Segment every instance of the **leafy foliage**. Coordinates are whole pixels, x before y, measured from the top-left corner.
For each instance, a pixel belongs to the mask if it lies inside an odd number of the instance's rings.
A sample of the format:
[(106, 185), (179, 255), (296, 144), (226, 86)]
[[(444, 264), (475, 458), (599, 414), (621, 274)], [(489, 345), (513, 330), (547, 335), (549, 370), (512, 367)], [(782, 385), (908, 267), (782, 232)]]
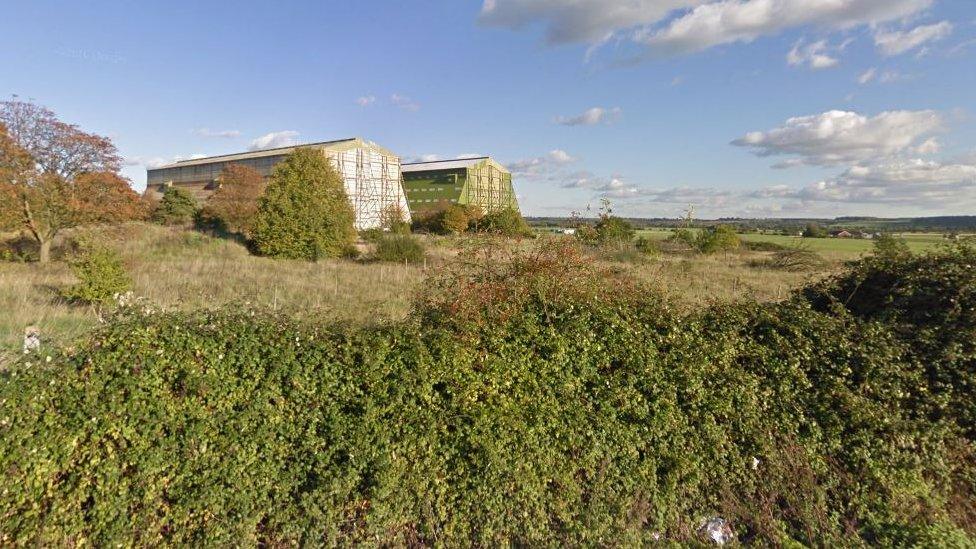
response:
[(905, 256), (911, 253), (906, 240), (887, 233), (882, 233), (875, 238), (873, 243), (874, 255), (896, 258), (901, 256)]
[(152, 215), (153, 220), (159, 223), (167, 225), (189, 225), (197, 215), (198, 207), (196, 200), (187, 190), (178, 187), (172, 186), (166, 188)]
[(200, 217), (204, 223), (215, 225), (222, 230), (239, 234), (248, 239), (252, 238), (260, 199), (263, 195), (267, 186), (262, 175), (251, 167), (231, 163), (223, 169), (218, 190), (207, 200), (200, 212)]
[[(741, 541), (761, 546), (972, 545), (976, 531), (976, 465), (971, 438), (960, 437), (954, 420), (918, 413), (940, 400), (928, 390), (911, 345), (887, 323), (803, 302), (722, 306), (683, 316), (634, 280), (589, 262), (576, 246), (559, 240), (553, 246), (501, 257), (493, 247), (474, 248), (429, 280), (408, 321), (360, 330), (302, 325), (253, 311), (120, 316), (73, 351), (55, 356), (50, 364), (21, 364), (0, 381), (0, 466), (9, 480), (0, 498), (0, 529), (5, 544), (536, 546), (695, 544), (704, 518), (725, 517)], [(974, 288), (956, 269), (945, 269), (943, 292), (961, 296)]]
[(402, 263), (420, 263), (424, 261), (425, 255), (424, 246), (418, 238), (408, 234), (392, 234), (382, 236), (376, 241), (375, 259), (382, 261)]
[(414, 230), (444, 235), (458, 235), (467, 231), (471, 226), (472, 222), (479, 220), (483, 215), (480, 209), (474, 206), (455, 204), (449, 204), (444, 207), (426, 214), (417, 216), (413, 223)]
[(260, 254), (278, 258), (314, 260), (345, 255), (351, 252), (356, 237), (354, 210), (346, 194), (342, 178), (320, 151), (308, 148), (299, 148), (284, 161), (275, 166), (267, 189), (260, 203), (255, 227), (254, 241)]
[(819, 225), (820, 224), (813, 222), (807, 223), (807, 224), (802, 232), (802, 236), (805, 238), (826, 238), (828, 234), (827, 230)]
[(474, 223), (477, 232), (493, 234), (510, 237), (523, 237), (532, 235), (532, 231), (518, 210), (513, 208), (505, 208), (496, 211), (487, 213)]
[(697, 234), (695, 242), (695, 247), (701, 254), (710, 254), (735, 250), (741, 246), (741, 241), (733, 228), (726, 225), (718, 225), (718, 226), (703, 230)]
[(70, 301), (79, 303), (100, 305), (112, 301), (115, 296), (123, 294), (132, 288), (132, 280), (126, 271), (125, 267), (119, 254), (110, 248), (98, 245), (88, 244), (83, 251), (71, 260), (69, 264), (74, 275), (78, 278), (79, 282), (62, 290), (62, 296)]
[(52, 242), (63, 230), (87, 223), (113, 222), (145, 218), (146, 210), (127, 180), (117, 174), (121, 161), (116, 149), (109, 139), (82, 131), (76, 126), (62, 122), (50, 110), (32, 103), (13, 100), (0, 102), (0, 230), (11, 229), (23, 230), (37, 241), (39, 248), (38, 260), (44, 262), (49, 261)]
[(840, 309), (860, 319), (883, 322), (896, 330), (926, 373), (927, 384), (924, 389), (933, 396), (925, 401), (933, 408), (928, 411), (936, 417), (947, 415), (955, 420), (973, 438), (976, 434), (976, 338), (976, 261), (976, 244), (961, 242), (919, 255), (897, 253), (873, 255), (854, 263), (847, 272), (804, 290), (801, 295), (820, 311), (828, 312)]
[(392, 204), (384, 209), (381, 213), (381, 228), (396, 234), (410, 234), (411, 224), (407, 221), (408, 216), (405, 210), (398, 204)]

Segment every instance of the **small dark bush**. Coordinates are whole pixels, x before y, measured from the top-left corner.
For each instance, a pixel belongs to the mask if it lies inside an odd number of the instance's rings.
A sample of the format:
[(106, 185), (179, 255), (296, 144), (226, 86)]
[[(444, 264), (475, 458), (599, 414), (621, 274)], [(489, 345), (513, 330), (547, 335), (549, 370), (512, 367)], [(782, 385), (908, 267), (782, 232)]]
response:
[(771, 257), (752, 262), (752, 266), (794, 272), (809, 271), (821, 268), (824, 264), (823, 258), (815, 252), (804, 246), (797, 246), (790, 248), (783, 248), (773, 253)]
[(36, 239), (31, 238), (24, 235), (20, 235), (4, 240), (0, 240), (0, 261), (24, 263), (37, 261), (39, 257), (39, 248)]
[(743, 241), (742, 245), (746, 250), (760, 252), (774, 252), (783, 251), (789, 249), (788, 247), (774, 242), (764, 241), (755, 241), (749, 240), (747, 241)]
[(403, 263), (421, 263), (424, 261), (425, 253), (424, 247), (421, 241), (416, 237), (406, 234), (393, 234), (381, 237), (376, 243), (376, 247), (375, 258), (381, 261)]

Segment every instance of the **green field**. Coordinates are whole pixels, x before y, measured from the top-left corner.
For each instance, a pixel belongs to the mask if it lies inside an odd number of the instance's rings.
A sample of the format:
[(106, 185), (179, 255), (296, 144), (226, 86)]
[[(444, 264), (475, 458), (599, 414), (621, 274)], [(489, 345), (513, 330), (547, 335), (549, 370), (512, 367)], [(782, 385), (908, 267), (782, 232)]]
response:
[[(768, 242), (788, 247), (803, 246), (823, 255), (829, 259), (852, 259), (862, 254), (870, 252), (873, 247), (873, 241), (866, 239), (828, 238), (806, 238), (774, 234), (747, 233), (739, 235), (743, 240), (749, 242)], [(934, 233), (904, 233), (897, 236), (906, 240), (910, 249), (914, 252), (919, 252), (929, 250), (946, 241), (943, 235)], [(674, 233), (672, 229), (644, 229), (637, 232), (638, 236), (659, 240), (665, 240)]]

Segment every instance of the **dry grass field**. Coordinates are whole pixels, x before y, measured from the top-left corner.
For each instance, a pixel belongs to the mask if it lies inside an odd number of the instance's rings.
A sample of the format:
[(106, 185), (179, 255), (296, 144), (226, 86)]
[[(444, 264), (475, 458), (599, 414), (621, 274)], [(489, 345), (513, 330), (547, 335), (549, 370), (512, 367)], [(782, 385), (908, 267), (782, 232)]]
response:
[[(342, 259), (313, 263), (267, 259), (251, 255), (242, 244), (189, 230), (140, 224), (94, 229), (94, 236), (119, 250), (134, 281), (134, 295), (160, 308), (193, 309), (237, 304), (270, 308), (304, 317), (318, 317), (353, 323), (371, 323), (405, 316), (413, 294), (428, 272), (449, 260), (464, 243), (461, 239), (423, 236), (430, 260), (422, 267)], [(857, 257), (861, 252), (829, 249), (821, 254), (827, 260), (823, 267), (812, 272), (788, 272), (755, 266), (770, 253), (745, 251), (707, 256), (665, 253), (657, 257), (637, 260), (602, 254), (598, 260), (627, 271), (658, 288), (674, 300), (689, 307), (739, 299), (776, 300), (786, 297), (792, 289), (839, 268), (844, 260)], [(0, 262), (0, 348), (17, 349), (26, 326), (38, 326), (44, 339), (64, 341), (78, 336), (99, 322), (94, 310), (65, 303), (57, 291), (74, 281), (64, 261), (48, 264)], [(498, 246), (531, 246), (498, 239)]]

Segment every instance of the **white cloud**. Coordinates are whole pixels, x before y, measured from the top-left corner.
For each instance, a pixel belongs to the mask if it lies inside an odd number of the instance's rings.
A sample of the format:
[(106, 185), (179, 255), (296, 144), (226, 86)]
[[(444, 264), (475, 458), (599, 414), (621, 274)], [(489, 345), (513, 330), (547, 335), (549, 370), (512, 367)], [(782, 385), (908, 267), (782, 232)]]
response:
[(959, 163), (946, 163), (916, 159), (909, 159), (869, 165), (856, 165), (834, 178), (821, 181), (798, 190), (789, 190), (776, 195), (808, 201), (855, 203), (900, 204), (938, 209), (963, 206), (970, 207), (976, 204), (976, 165)]
[(840, 111), (830, 111), (817, 115), (789, 118), (783, 126), (766, 131), (751, 132), (733, 141), (734, 145), (750, 148), (759, 156), (777, 156), (782, 155), (791, 157), (776, 167), (788, 167), (796, 165), (818, 165), (825, 166), (846, 164), (889, 157), (901, 153), (912, 152), (914, 147), (922, 146), (931, 135), (944, 129), (942, 117), (934, 111), (887, 111), (871, 117), (852, 112)]
[(362, 107), (366, 107), (371, 105), (375, 103), (377, 97), (370, 95), (365, 96), (361, 96), (356, 99), (356, 104)]
[(872, 26), (904, 19), (928, 8), (934, 0), (485, 0), (479, 18), (481, 24), (518, 30), (535, 25), (543, 25), (548, 43), (585, 43), (595, 47), (614, 38), (646, 46), (651, 54), (662, 55), (697, 52), (719, 45), (740, 42), (750, 42), (762, 36), (773, 35), (792, 28), (811, 26), (829, 30), (840, 30), (863, 26)]
[(396, 93), (392, 94), (390, 99), (392, 104), (404, 110), (415, 112), (420, 109), (420, 105), (407, 96)]
[(552, 44), (571, 43), (598, 43), (608, 40), (619, 31), (640, 25), (656, 23), (673, 11), (702, 4), (706, 0), (485, 0), (479, 18), (482, 24), (513, 29), (520, 29), (539, 22), (545, 27), (547, 41)]
[(464, 153), (457, 155), (456, 159), (466, 159), (481, 158), (485, 156), (485, 155), (477, 153)]
[(940, 40), (949, 36), (954, 28), (947, 20), (935, 24), (918, 26), (911, 30), (899, 31), (878, 31), (874, 37), (877, 48), (883, 55), (890, 56), (898, 55), (918, 48), (929, 42)]
[(579, 160), (562, 149), (555, 149), (543, 156), (513, 162), (508, 164), (508, 169), (514, 174), (518, 176), (533, 180), (556, 180), (564, 177), (561, 172), (562, 168)]
[(237, 130), (212, 130), (208, 128), (199, 128), (191, 130), (192, 134), (200, 137), (213, 138), (235, 138), (240, 136), (241, 132)]
[(263, 150), (297, 145), (299, 133), (295, 131), (287, 130), (269, 133), (252, 141), (248, 150)]
[(904, 18), (919, 12), (931, 5), (932, 0), (720, 0), (701, 5), (673, 20), (661, 29), (640, 29), (634, 35), (635, 40), (663, 53), (690, 53), (704, 50), (714, 46), (739, 42), (750, 42), (762, 36), (775, 34), (791, 28), (806, 26), (815, 26), (830, 29), (847, 29), (864, 25), (872, 25)]
[(787, 61), (790, 66), (801, 66), (805, 65), (812, 69), (816, 70), (829, 68), (837, 66), (840, 63), (838, 59), (829, 55), (827, 41), (822, 40), (807, 45), (803, 45), (802, 41), (797, 43), (787, 55)]
[(863, 72), (858, 78), (858, 83), (862, 85), (869, 83), (874, 80), (877, 74), (877, 69), (873, 67)]
[(576, 116), (566, 117), (561, 116), (556, 118), (555, 122), (562, 125), (571, 126), (591, 126), (603, 123), (608, 124), (613, 122), (621, 116), (622, 110), (616, 107), (608, 109), (600, 107), (593, 107)]

